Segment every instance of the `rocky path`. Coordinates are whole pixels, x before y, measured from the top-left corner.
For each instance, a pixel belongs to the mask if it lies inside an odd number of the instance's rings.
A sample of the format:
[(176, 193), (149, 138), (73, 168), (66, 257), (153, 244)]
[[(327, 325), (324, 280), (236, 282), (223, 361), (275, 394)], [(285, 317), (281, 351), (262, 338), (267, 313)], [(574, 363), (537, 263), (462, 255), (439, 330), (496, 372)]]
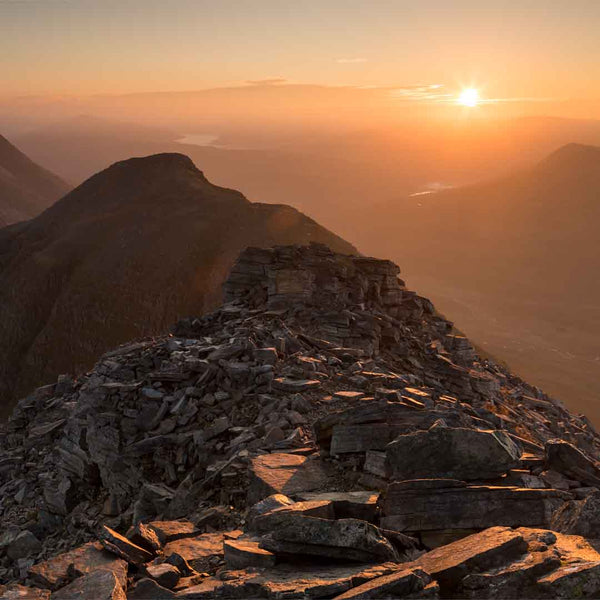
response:
[(428, 300), (406, 289), (392, 262), (335, 254), (320, 245), (244, 251), (225, 285), (225, 304), (213, 314), (180, 321), (168, 337), (135, 342), (106, 353), (90, 373), (38, 389), (20, 402), (2, 435), (0, 463), (0, 572), (3, 598), (97, 598), (117, 600), (176, 598), (515, 598), (597, 597), (600, 593), (600, 555), (595, 548), (600, 532), (600, 439), (586, 417), (570, 414), (564, 406), (490, 361), (479, 358), (466, 338), (459, 336)]

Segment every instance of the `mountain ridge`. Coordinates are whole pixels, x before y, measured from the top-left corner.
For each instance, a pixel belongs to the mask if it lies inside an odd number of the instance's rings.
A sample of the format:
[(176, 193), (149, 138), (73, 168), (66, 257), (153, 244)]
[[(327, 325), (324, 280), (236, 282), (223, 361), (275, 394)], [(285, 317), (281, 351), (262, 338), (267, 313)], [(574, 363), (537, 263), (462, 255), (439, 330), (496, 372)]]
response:
[(293, 208), (250, 203), (240, 192), (212, 185), (186, 156), (168, 154), (122, 161), (91, 178), (33, 220), (0, 230), (0, 307), (6, 316), (0, 323), (0, 354), (3, 366), (1, 395), (5, 406), (33, 386), (62, 372), (76, 372), (91, 365), (103, 350), (129, 338), (154, 334), (165, 330), (173, 320), (190, 312), (202, 312), (218, 302), (218, 287), (242, 247), (264, 243), (321, 241), (349, 251), (354, 248)]
[(585, 416), (572, 414), (561, 403), (487, 358), (479, 357), (467, 338), (457, 334), (427, 299), (408, 289), (393, 261), (333, 252), (322, 244), (245, 248), (234, 263), (223, 288), (225, 302), (212, 312), (179, 320), (169, 335), (126, 343), (105, 353), (90, 372), (39, 388), (18, 403), (0, 438), (4, 495), (0, 507), (5, 555), (0, 574), (9, 594), (45, 598), (106, 597), (111, 600), (167, 598), (285, 597), (345, 600), (367, 598), (534, 598), (597, 597), (600, 587), (600, 557), (596, 542), (600, 512), (600, 436)]
[(68, 184), (52, 173), (36, 164), (7, 140), (4, 136), (0, 135), (0, 227), (34, 217), (66, 193), (69, 189)]

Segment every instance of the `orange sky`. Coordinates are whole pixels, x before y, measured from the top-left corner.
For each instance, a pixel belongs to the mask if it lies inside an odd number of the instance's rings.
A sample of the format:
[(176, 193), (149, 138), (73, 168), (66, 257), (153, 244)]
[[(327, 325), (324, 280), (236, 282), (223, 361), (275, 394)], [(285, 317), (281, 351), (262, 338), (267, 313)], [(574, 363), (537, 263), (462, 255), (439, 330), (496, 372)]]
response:
[(477, 87), (488, 106), (480, 106), (480, 113), (545, 114), (600, 119), (600, 2), (596, 0), (454, 0), (380, 0), (364, 1), (344, 0), (292, 1), (284, 0), (90, 0), (67, 1), (30, 0), (26, 2), (0, 2), (0, 67), (3, 96), (42, 94), (80, 95), (192, 90), (244, 85), (248, 81), (282, 78), (285, 82), (326, 86), (379, 87), (401, 108), (411, 104), (451, 103), (464, 86)]

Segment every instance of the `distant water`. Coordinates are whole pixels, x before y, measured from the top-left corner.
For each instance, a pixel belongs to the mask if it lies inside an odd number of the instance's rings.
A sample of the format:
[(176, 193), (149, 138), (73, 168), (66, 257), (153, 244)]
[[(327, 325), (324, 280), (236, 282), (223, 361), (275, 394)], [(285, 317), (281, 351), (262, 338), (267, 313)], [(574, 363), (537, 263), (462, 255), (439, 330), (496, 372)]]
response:
[(423, 196), (436, 193), (437, 192), (450, 189), (454, 186), (446, 184), (439, 182), (433, 182), (425, 185), (423, 190), (419, 191), (409, 194), (410, 197), (419, 196)]
[(201, 146), (216, 146), (215, 142), (219, 139), (219, 136), (217, 135), (206, 133), (201, 133), (197, 134), (187, 134), (180, 138), (175, 141), (182, 144), (187, 144)]

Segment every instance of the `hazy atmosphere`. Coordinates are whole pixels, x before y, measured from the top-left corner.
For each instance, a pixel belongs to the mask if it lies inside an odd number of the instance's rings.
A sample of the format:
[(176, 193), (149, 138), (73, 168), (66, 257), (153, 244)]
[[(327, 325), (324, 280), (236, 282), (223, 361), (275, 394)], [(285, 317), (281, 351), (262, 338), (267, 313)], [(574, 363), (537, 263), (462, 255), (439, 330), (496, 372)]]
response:
[(593, 0), (370, 0), (120, 0), (0, 0), (0, 528), (0, 598), (144, 600), (247, 597), (540, 598), (600, 597), (600, 315), (600, 2)]

